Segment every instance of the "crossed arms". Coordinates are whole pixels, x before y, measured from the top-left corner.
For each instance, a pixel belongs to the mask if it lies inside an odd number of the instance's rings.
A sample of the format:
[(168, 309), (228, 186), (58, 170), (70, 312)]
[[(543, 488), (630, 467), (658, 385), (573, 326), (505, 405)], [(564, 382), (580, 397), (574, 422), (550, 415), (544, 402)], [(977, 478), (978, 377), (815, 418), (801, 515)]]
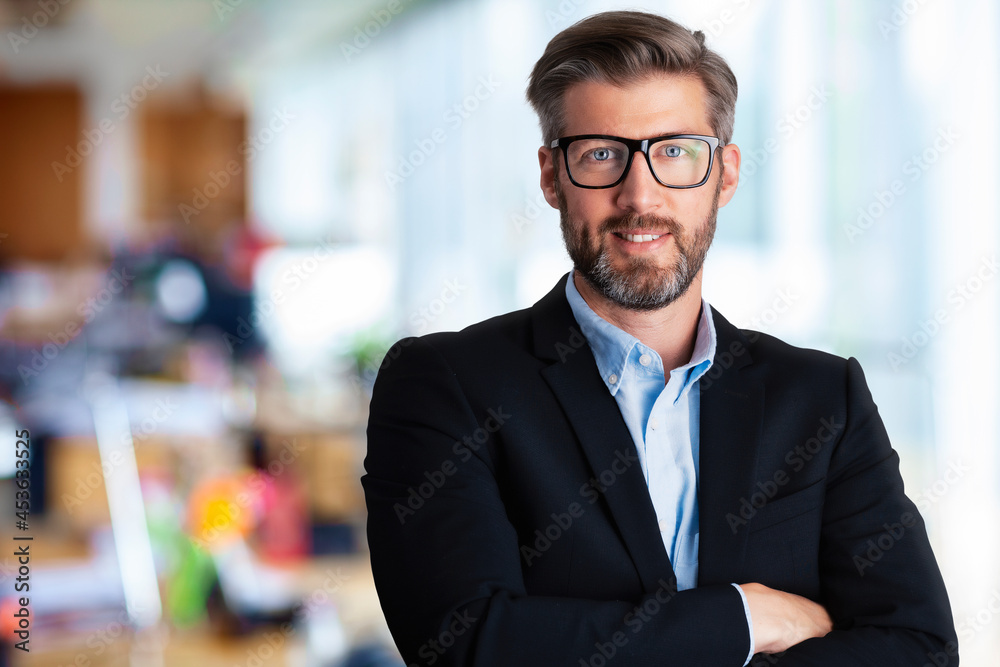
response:
[[(514, 387), (516, 373), (499, 361), (491, 383), (478, 382), (454, 341), (438, 335), (401, 341), (393, 358), (380, 372), (371, 404), (364, 486), (369, 512), (368, 535), (375, 581), (389, 626), (407, 665), (600, 665), (614, 657), (622, 665), (672, 663), (739, 667), (746, 659), (751, 640), (740, 595), (732, 585), (717, 583), (677, 592), (668, 570), (656, 585), (608, 592), (598, 580), (587, 584), (599, 595), (568, 595), (564, 587), (544, 585), (527, 570), (520, 551), (524, 538), (522, 498), (558, 485), (563, 470), (548, 468), (542, 473), (520, 468), (524, 461), (504, 451), (546, 447), (546, 422), (523, 419), (498, 426), (493, 396), (502, 396), (504, 409), (515, 416), (546, 411), (541, 391), (526, 381)], [(916, 508), (903, 494), (897, 463), (856, 360), (846, 365), (847, 420), (827, 462), (819, 553), (815, 560), (820, 590), (813, 600), (752, 582), (744, 586), (753, 620), (757, 664), (802, 665), (923, 665), (940, 656), (957, 666), (957, 646), (946, 594)], [(915, 519), (875, 566), (860, 571), (854, 557), (886, 531), (885, 518), (908, 515)], [(558, 549), (583, 548), (583, 535), (569, 535), (599, 524), (579, 520)], [(578, 554), (569, 556), (568, 569), (584, 566)], [(562, 553), (554, 548), (544, 555), (555, 563)], [(618, 561), (606, 564), (612, 580)], [(761, 654), (787, 650), (781, 657)], [(547, 420), (562, 419), (555, 409)], [(601, 553), (591, 557), (601, 566)]]

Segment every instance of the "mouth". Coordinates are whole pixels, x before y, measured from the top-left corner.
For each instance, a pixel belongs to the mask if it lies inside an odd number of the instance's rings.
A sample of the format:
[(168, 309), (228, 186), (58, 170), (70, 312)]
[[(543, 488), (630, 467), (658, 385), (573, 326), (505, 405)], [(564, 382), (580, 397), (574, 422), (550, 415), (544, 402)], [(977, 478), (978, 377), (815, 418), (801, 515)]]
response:
[(669, 235), (669, 233), (663, 233), (659, 234), (655, 233), (638, 233), (614, 232), (613, 234), (620, 239), (633, 243), (649, 243)]

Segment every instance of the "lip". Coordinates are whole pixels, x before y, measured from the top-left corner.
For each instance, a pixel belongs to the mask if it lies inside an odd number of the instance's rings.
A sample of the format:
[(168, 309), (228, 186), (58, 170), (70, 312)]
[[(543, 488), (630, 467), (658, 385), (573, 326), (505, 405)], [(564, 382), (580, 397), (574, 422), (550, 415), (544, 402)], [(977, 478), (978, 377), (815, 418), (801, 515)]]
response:
[(639, 235), (648, 234), (651, 236), (665, 236), (671, 232), (659, 232), (648, 229), (622, 229), (611, 233), (614, 234), (630, 234), (635, 236)]
[(647, 235), (662, 236), (671, 233), (667, 231), (656, 231), (645, 229), (630, 229), (628, 230), (619, 230), (611, 233), (618, 234), (643, 235), (649, 234)]

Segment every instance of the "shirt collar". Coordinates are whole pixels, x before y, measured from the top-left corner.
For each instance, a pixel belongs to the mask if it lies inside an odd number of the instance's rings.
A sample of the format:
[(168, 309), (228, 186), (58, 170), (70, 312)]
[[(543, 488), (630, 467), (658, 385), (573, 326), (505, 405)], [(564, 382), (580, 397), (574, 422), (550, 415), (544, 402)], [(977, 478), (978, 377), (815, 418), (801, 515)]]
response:
[[(574, 283), (574, 272), (570, 271), (566, 285), (566, 295), (575, 318), (594, 355), (602, 379), (612, 395), (616, 395), (622, 384), (629, 358), (637, 344), (644, 352), (657, 356), (656, 352), (642, 344), (638, 339), (597, 315), (581, 296)], [(693, 353), (690, 362), (670, 371), (671, 375), (682, 372), (688, 376), (683, 384), (682, 392), (699, 379), (712, 365), (716, 349), (717, 338), (709, 304), (703, 297)]]

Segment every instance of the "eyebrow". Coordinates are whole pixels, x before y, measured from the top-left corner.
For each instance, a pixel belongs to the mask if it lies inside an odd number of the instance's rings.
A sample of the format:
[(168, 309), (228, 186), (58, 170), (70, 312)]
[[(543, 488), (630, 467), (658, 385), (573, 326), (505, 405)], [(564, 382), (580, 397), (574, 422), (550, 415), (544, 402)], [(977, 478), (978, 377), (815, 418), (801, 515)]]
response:
[(705, 134), (699, 131), (689, 130), (681, 130), (677, 131), (671, 131), (661, 132), (653, 136), (665, 136), (682, 134), (703, 135)]
[(594, 132), (589, 134), (602, 134), (606, 135), (639, 140), (657, 137), (679, 135), (688, 135), (711, 136), (711, 130), (706, 134), (705, 132), (690, 130), (676, 130), (672, 131), (659, 131), (655, 134), (644, 137), (625, 137), (624, 135), (606, 132)]

